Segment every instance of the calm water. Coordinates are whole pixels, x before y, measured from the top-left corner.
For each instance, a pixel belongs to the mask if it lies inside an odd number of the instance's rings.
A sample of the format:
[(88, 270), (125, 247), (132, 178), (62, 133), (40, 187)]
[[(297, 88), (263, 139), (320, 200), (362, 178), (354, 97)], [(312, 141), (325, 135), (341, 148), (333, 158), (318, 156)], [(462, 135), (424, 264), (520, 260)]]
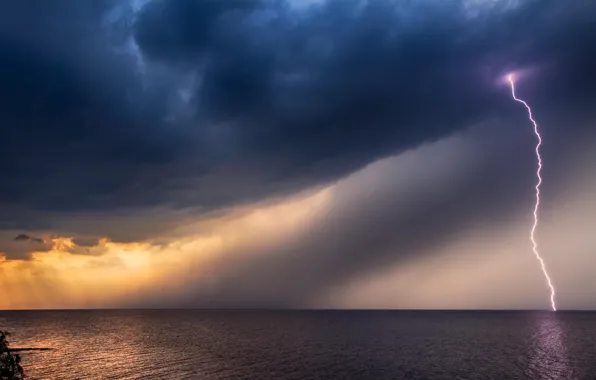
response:
[(268, 312), (131, 311), (73, 311), (69, 312), (0, 312), (0, 326), (13, 332), (13, 346), (50, 347), (55, 350), (23, 354), (24, 366), (31, 378), (50, 379), (380, 379), (489, 379), (493, 380), (520, 379), (596, 379), (596, 313), (502, 312)]

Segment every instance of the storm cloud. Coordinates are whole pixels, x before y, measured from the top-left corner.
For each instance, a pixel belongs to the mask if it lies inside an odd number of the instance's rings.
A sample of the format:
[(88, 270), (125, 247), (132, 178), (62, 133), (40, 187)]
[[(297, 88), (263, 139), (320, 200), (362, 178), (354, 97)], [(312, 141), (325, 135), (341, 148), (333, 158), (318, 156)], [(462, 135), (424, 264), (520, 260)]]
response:
[[(150, 239), (195, 215), (282, 196), (339, 179), (376, 160), (436, 140), (495, 117), (517, 115), (497, 80), (509, 70), (535, 68), (535, 76), (550, 78), (529, 86), (538, 108), (547, 110), (593, 99), (596, 34), (592, 27), (596, 8), (589, 0), (564, 7), (559, 2), (530, 0), (515, 2), (427, 1), (416, 2), (333, 0), (304, 5), (290, 1), (217, 1), (213, 0), (131, 1), (104, 1), (86, 2), (59, 1), (0, 5), (0, 173), (0, 228), (7, 231), (46, 231), (68, 236), (107, 237), (119, 241)], [(148, 214), (163, 215), (133, 227), (117, 230), (109, 223), (93, 223), (93, 231), (79, 219), (110, 220)], [(574, 134), (573, 125), (564, 132)]]
[[(330, 202), (316, 211), (305, 226), (296, 229), (282, 240), (231, 247), (220, 255), (221, 259), (207, 265), (203, 263), (188, 269), (184, 287), (167, 296), (160, 293), (140, 296), (136, 301), (138, 306), (198, 307), (219, 308), (279, 308), (312, 307), (319, 297), (334, 289), (408, 262), (424, 260), (470, 230), (497, 227), (512, 220), (525, 219), (534, 202), (531, 152), (527, 147), (531, 137), (518, 121), (507, 123), (500, 120), (461, 132), (454, 136), (387, 159), (381, 160), (338, 182), (333, 188)], [(548, 192), (561, 192), (561, 184), (549, 183)], [(550, 173), (561, 179), (562, 173), (555, 170)], [(481, 260), (484, 254), (479, 250), (477, 259)]]

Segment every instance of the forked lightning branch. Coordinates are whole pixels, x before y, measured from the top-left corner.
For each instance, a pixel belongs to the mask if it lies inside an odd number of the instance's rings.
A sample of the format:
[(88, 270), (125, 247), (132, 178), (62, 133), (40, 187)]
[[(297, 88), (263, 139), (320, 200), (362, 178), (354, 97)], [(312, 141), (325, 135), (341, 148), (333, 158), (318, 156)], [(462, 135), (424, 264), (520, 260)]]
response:
[(540, 187), (542, 183), (541, 171), (542, 167), (542, 159), (540, 153), (540, 148), (542, 141), (537, 122), (534, 120), (531, 108), (525, 101), (516, 96), (515, 85), (515, 79), (512, 73), (508, 75), (508, 80), (510, 84), (512, 96), (514, 100), (524, 105), (527, 110), (529, 119), (533, 125), (535, 134), (537, 138), (537, 144), (535, 149), (537, 160), (537, 169), (536, 173), (537, 177), (537, 182), (535, 187), (536, 191), (536, 200), (533, 213), (534, 221), (531, 231), (530, 238), (533, 245), (533, 251), (540, 264), (543, 273), (550, 289), (550, 299), (552, 310), (556, 312), (555, 291), (553, 283), (548, 273), (545, 263), (538, 250), (538, 245), (535, 238), (535, 234), (538, 224), (538, 216), (540, 204)]

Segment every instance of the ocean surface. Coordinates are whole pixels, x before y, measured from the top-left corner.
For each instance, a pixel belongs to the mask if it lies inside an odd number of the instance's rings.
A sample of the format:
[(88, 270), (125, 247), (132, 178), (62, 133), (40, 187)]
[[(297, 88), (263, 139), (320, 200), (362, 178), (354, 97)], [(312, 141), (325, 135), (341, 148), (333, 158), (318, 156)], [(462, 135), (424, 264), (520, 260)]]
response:
[(533, 379), (596, 380), (596, 312), (558, 312), (360, 311), (290, 311), (286, 312), (234, 311), (173, 311), (62, 311), (0, 312), (0, 328), (12, 331), (11, 347), (46, 347), (54, 350), (23, 353), (23, 365), (31, 379), (300, 379), (385, 379), (482, 380)]

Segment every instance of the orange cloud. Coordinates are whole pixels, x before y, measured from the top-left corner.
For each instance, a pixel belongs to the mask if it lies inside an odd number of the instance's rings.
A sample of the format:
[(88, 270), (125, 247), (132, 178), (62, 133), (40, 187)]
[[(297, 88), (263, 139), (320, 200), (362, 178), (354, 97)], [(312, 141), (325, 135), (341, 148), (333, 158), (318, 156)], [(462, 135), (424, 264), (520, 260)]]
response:
[[(284, 236), (308, 222), (314, 211), (320, 209), (330, 197), (331, 189), (326, 189), (317, 193), (304, 195), (273, 204), (264, 204), (257, 207), (235, 210), (223, 216), (207, 220), (200, 220), (177, 231), (175, 239), (158, 245), (147, 242), (119, 243), (102, 238), (95, 246), (85, 248), (87, 254), (80, 254), (80, 248), (71, 237), (54, 237), (47, 240), (52, 245), (48, 252), (33, 252), (28, 260), (8, 260), (0, 257), (0, 287), (6, 294), (0, 298), (0, 309), (88, 308), (117, 306), (123, 300), (127, 300), (139, 294), (184, 286), (185, 281), (181, 273), (187, 273), (190, 266), (200, 269), (193, 272), (193, 276), (209, 275), (199, 270), (204, 267), (207, 272), (209, 261), (225, 262), (225, 252), (231, 248), (243, 245), (270, 243)], [(193, 229), (200, 230), (201, 234), (193, 233)]]

